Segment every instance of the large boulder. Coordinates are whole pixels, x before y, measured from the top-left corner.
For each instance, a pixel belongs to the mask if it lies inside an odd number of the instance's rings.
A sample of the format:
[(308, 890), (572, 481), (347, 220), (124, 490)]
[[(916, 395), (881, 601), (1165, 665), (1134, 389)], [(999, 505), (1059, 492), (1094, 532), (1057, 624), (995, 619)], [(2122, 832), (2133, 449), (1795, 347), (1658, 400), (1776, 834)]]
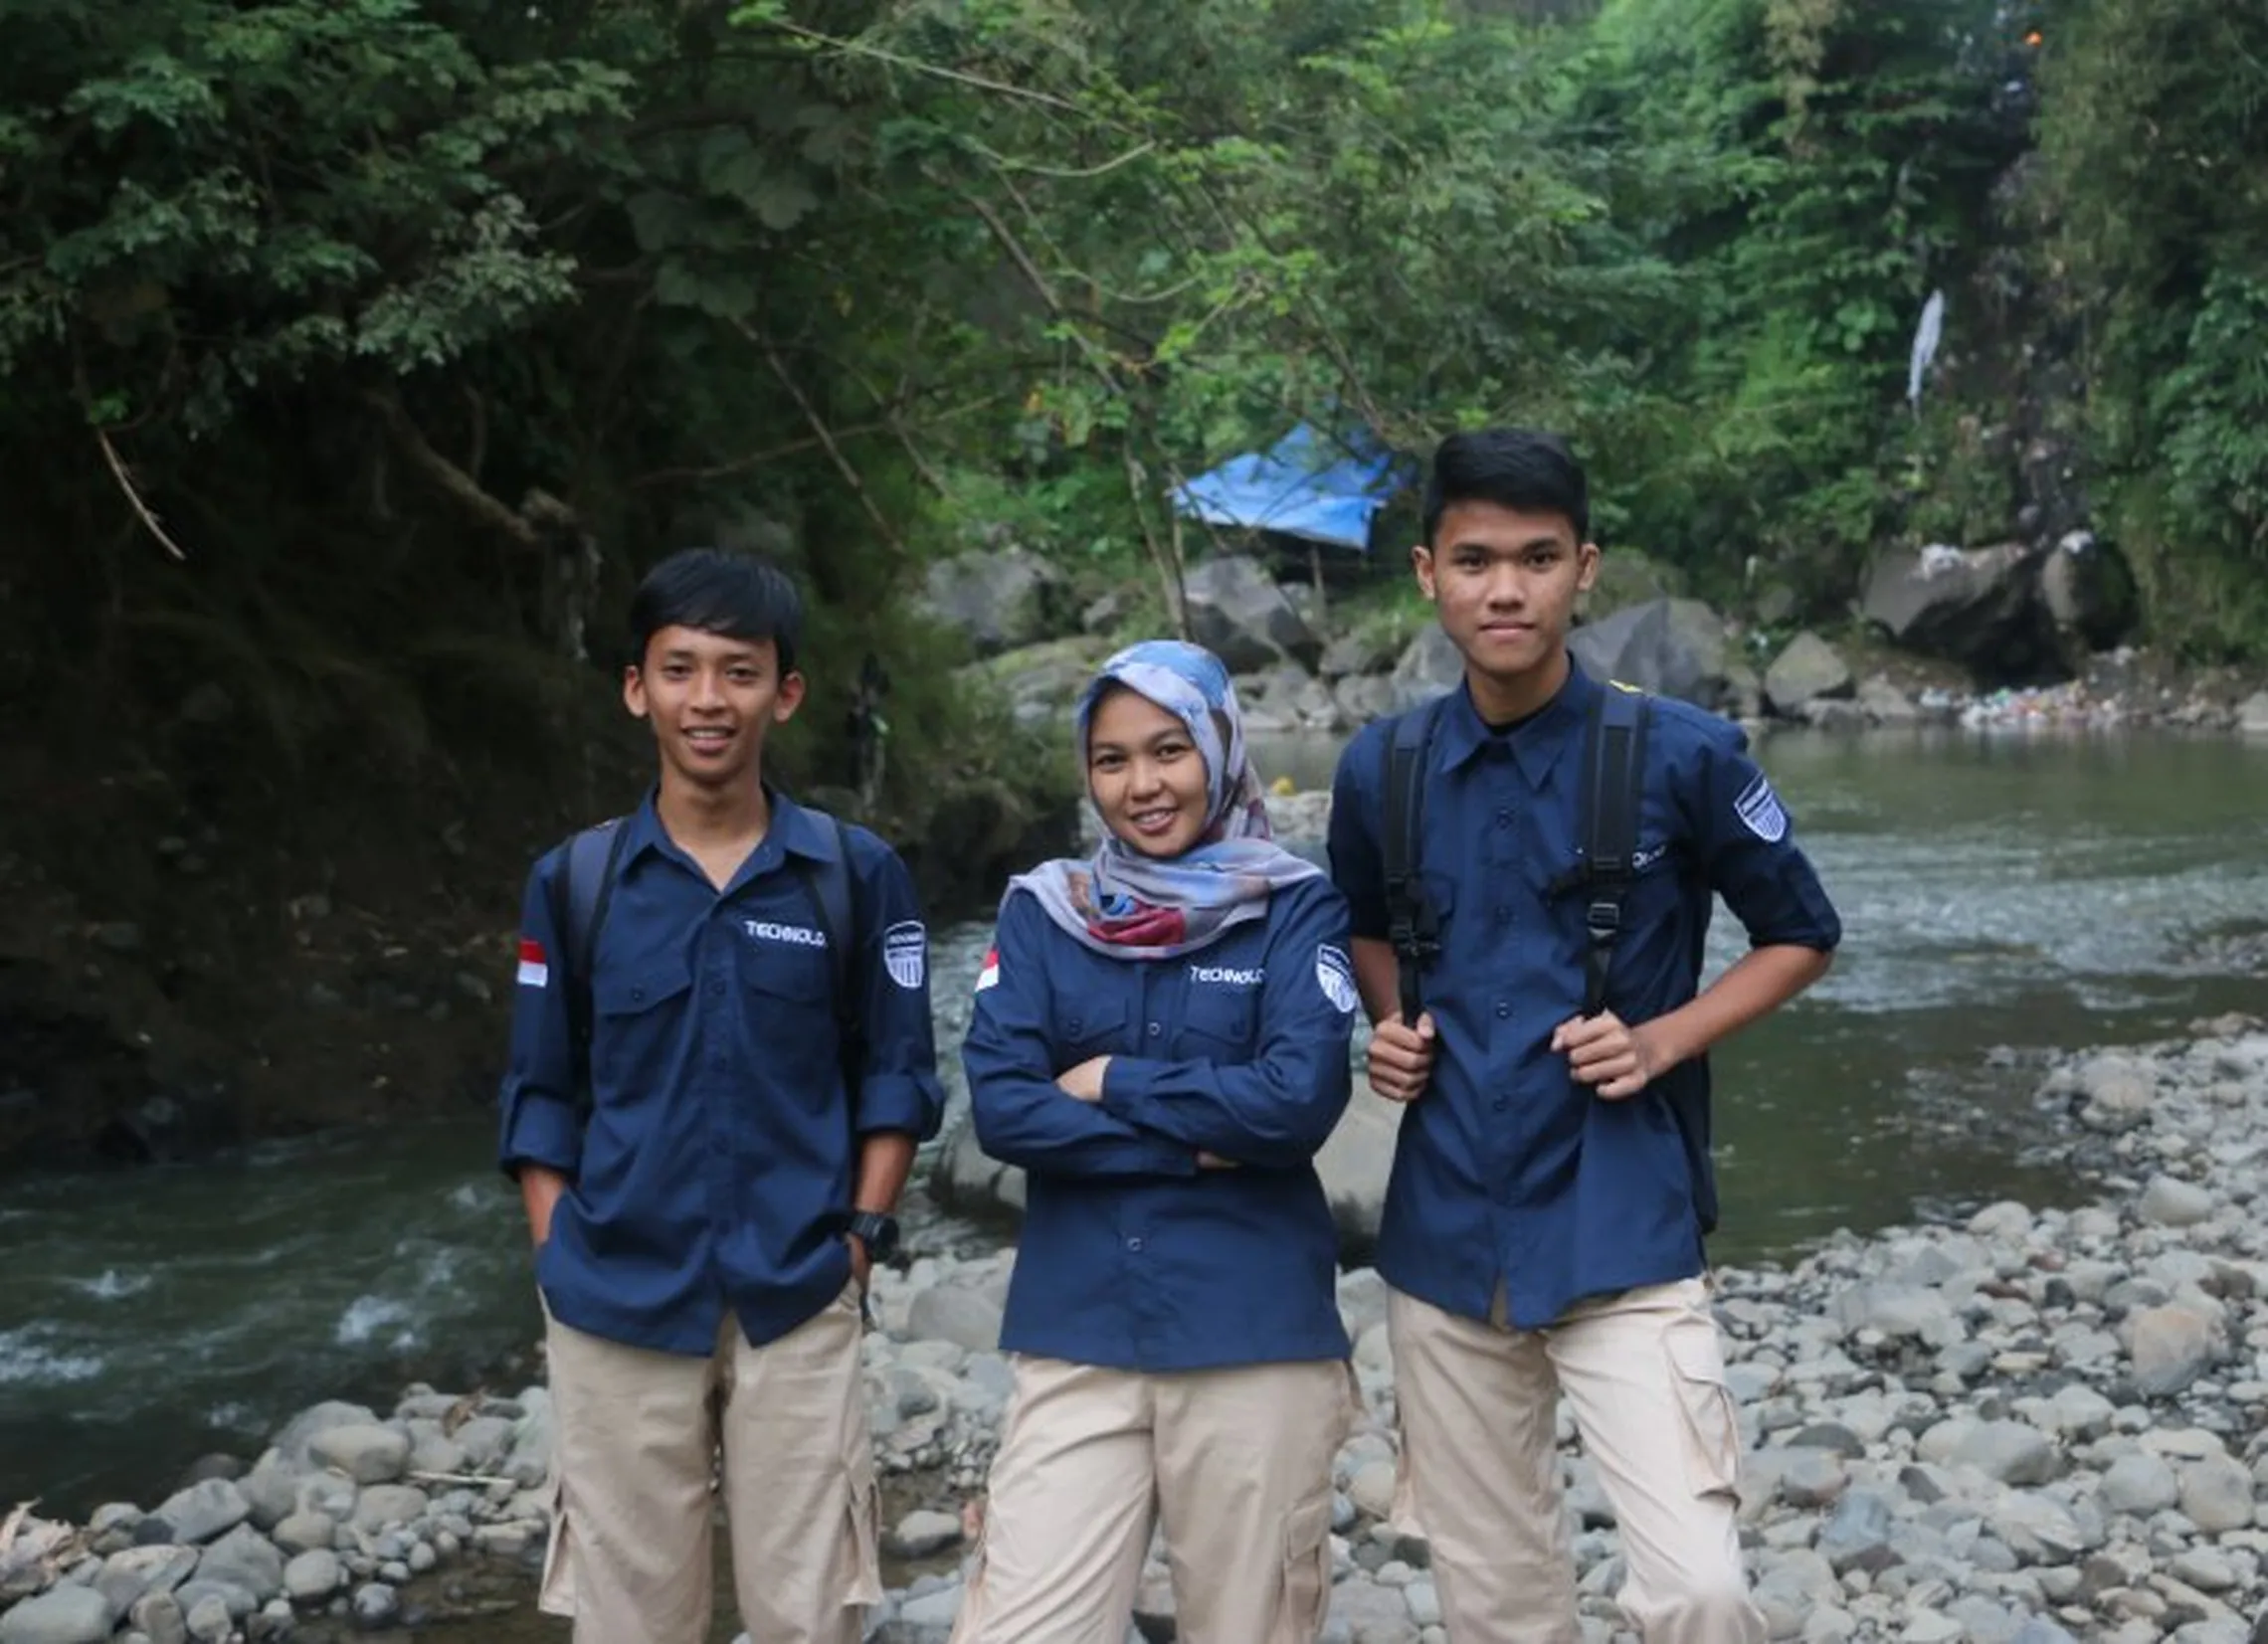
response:
[(1069, 728), (1069, 716), (1077, 697), (1109, 650), (1107, 642), (1094, 637), (1073, 637), (1021, 647), (957, 669), (956, 683), (997, 690), (1007, 701), (1017, 724), (1032, 728)]
[(1936, 544), (1916, 550), (1896, 549), (1879, 554), (1871, 567), (1860, 606), (1863, 616), (1903, 648), (1957, 662), (1989, 683), (2038, 683), (2059, 677), (2063, 671), (2062, 650), (2041, 588), (2042, 551), (2018, 542), (1970, 551)]
[(1291, 659), (1310, 669), (1321, 659), (1322, 643), (1291, 602), (1256, 560), (1238, 555), (1220, 555), (1197, 564), (1184, 577), (1184, 595), (1191, 638), (1220, 656), (1232, 672), (1258, 671)]
[(1735, 696), (1734, 667), (1723, 620), (1703, 602), (1684, 599), (1658, 599), (1632, 606), (1575, 630), (1568, 643), (1577, 660), (1594, 678), (1614, 680), (1715, 711), (1733, 704)]
[(1681, 581), (1673, 568), (1662, 565), (1638, 550), (1621, 548), (1602, 552), (1598, 575), (1591, 590), (1582, 597), (1579, 609), (1587, 621), (1598, 622), (1625, 609), (1675, 597), (1682, 593)]
[(1765, 674), (1764, 691), (1775, 712), (1795, 716), (1815, 700), (1851, 697), (1856, 687), (1850, 668), (1832, 646), (1808, 630), (1797, 635), (1772, 663)]
[(991, 655), (1047, 639), (1068, 624), (1066, 579), (1053, 565), (1028, 549), (1009, 547), (994, 551), (972, 553), (933, 563), (927, 571), (923, 604), (931, 618), (963, 635), (979, 656)]
[(1427, 623), (1407, 647), (1390, 676), (1389, 711), (1405, 711), (1455, 688), (1463, 677), (1463, 658), (1438, 623)]
[(2040, 568), (2040, 593), (2048, 614), (2058, 631), (2073, 638), (2089, 651), (2113, 648), (2130, 635), (2139, 617), (2138, 590), (2131, 570), (2116, 549), (2099, 542), (2091, 531), (2074, 530), (2060, 539), (2054, 552), (2046, 556)]

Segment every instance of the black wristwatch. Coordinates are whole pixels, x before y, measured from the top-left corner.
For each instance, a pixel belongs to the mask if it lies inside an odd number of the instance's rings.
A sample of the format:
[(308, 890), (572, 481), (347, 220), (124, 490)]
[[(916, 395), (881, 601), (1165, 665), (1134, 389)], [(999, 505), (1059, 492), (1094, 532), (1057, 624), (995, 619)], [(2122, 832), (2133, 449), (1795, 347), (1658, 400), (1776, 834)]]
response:
[(863, 1245), (869, 1259), (876, 1262), (886, 1261), (896, 1253), (899, 1241), (899, 1226), (895, 1217), (882, 1211), (855, 1210), (849, 1216), (846, 1233), (857, 1238)]

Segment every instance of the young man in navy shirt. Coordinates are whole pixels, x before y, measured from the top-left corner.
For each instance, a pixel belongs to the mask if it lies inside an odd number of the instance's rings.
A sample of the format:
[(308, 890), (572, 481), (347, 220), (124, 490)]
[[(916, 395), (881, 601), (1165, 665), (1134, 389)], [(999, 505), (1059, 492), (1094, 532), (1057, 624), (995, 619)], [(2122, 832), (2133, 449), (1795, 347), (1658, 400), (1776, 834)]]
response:
[[(1332, 873), (1352, 905), (1353, 963), (1375, 1032), (1369, 1054), (1373, 1090), (1406, 1107), (1380, 1234), (1404, 1444), (1405, 1508), (1427, 1540), (1453, 1644), (1581, 1644), (1574, 1580), (1559, 1488), (1555, 1406), (1564, 1392), (1618, 1522), (1628, 1571), (1619, 1602), (1647, 1644), (1763, 1644), (1768, 1632), (1745, 1586), (1736, 1524), (1739, 1433), (1710, 1303), (1703, 1238), (1715, 1223), (1706, 1051), (1820, 979), (1840, 938), (1839, 922), (1739, 729), (1677, 701), (1650, 700), (1629, 880), (1600, 1013), (1586, 1016), (1587, 897), (1560, 893), (1588, 833), (1587, 728), (1604, 683), (1584, 676), (1565, 643), (1576, 602), (1598, 573), (1583, 468), (1553, 436), (1500, 428), (1450, 437), (1435, 454), (1413, 569), (1464, 662), (1463, 683), (1433, 707), (1417, 861), (1440, 931), (1416, 1022), (1404, 1021), (1385, 861), (1386, 772), (1393, 722), (1366, 728), (1339, 764), (1330, 832)], [(1750, 935), (1751, 951), (1704, 991), (1698, 988), (1705, 925), (1720, 894)]]
[[(534, 1242), (558, 1434), (555, 1516), (541, 1603), (575, 1619), (575, 1644), (705, 1644), (713, 1601), (710, 1488), (718, 1450), (741, 1621), (760, 1644), (854, 1644), (879, 1589), (874, 1476), (860, 1371), (862, 1292), (870, 1263), (896, 1235), (890, 1216), (920, 1140), (941, 1116), (920, 914), (905, 867), (880, 839), (798, 806), (763, 781), (764, 741), (801, 703), (799, 596), (779, 570), (743, 556), (693, 549), (658, 565), (633, 598), (625, 703), (654, 728), (659, 785), (609, 835), (605, 895), (561, 892), (571, 844), (540, 858), (527, 886), (509, 1066), (502, 1088), (501, 1165), (519, 1182)], [(830, 929), (825, 882), (843, 887), (855, 928)], [(578, 1049), (570, 999), (589, 1001), (587, 1051)], [(589, 946), (589, 977), (572, 976), (575, 953)], [(562, 929), (584, 917), (595, 939)]]

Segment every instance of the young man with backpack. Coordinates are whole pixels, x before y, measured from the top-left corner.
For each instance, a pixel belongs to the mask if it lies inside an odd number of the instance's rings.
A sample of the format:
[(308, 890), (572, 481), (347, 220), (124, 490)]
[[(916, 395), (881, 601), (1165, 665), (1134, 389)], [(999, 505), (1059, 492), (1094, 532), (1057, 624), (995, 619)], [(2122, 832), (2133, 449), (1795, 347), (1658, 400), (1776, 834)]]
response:
[[(1353, 908), (1353, 964), (1376, 1032), (1369, 1053), (1372, 1088), (1406, 1108), (1379, 1238), (1403, 1438), (1401, 1514), (1427, 1539), (1452, 1644), (1578, 1644), (1582, 1637), (1559, 1480), (1555, 1414), (1563, 1392), (1619, 1525), (1627, 1572), (1619, 1603), (1647, 1644), (1764, 1644), (1767, 1629), (1745, 1586), (1735, 1516), (1740, 1435), (1712, 1311), (1703, 1239), (1716, 1223), (1706, 1050), (1824, 975), (1840, 924), (1739, 729), (1696, 709), (1587, 678), (1566, 646), (1576, 601), (1597, 575), (1584, 470), (1556, 437), (1496, 428), (1449, 438), (1434, 456), (1413, 568), (1464, 662), (1463, 684), (1442, 698), (1358, 735), (1337, 769), (1330, 834), (1332, 873)], [(1748, 930), (1751, 951), (1706, 990), (1698, 989), (1706, 925), (1719, 894)]]
[(769, 564), (712, 550), (688, 550), (657, 565), (634, 596), (624, 701), (656, 734), (660, 780), (634, 814), (571, 838), (535, 863), (525, 897), (509, 1067), (502, 1085), (501, 1166), (518, 1181), (535, 1245), (557, 1435), (554, 1520), (540, 1602), (575, 1619), (575, 1644), (705, 1644), (712, 1609), (711, 1487), (718, 1452), (741, 1623), (762, 1644), (854, 1644), (879, 1590), (876, 1493), (860, 1367), (864, 1280), (897, 1238), (892, 1212), (920, 1140), (940, 1118), (922, 918), (904, 865), (876, 836), (797, 805), (763, 779), (765, 740), (802, 702), (797, 590)]

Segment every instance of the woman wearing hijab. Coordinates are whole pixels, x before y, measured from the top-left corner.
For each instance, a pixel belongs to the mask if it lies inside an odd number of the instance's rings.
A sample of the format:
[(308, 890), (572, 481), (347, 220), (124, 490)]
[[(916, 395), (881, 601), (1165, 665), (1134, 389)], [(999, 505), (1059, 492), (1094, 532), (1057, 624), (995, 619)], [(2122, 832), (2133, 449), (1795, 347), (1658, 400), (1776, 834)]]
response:
[(991, 1479), (983, 1543), (954, 1644), (1123, 1644), (1154, 1526), (1163, 1526), (1184, 1644), (1312, 1644), (1330, 1592), (1331, 1465), (1357, 1405), (1336, 1299), (1334, 1223), (1312, 1161), (1348, 1102), (1354, 990), (1345, 903), (1319, 869), (1274, 843), (1227, 669), (1199, 646), (1163, 641), (1135, 645), (1108, 660), (1079, 700), (1076, 743), (1105, 835), (1092, 859), (1048, 861), (1010, 883), (963, 1051), (978, 1138), (988, 1155), (1027, 1171), (1027, 1208), (1001, 1342), (1015, 1357), (1015, 1393)]

